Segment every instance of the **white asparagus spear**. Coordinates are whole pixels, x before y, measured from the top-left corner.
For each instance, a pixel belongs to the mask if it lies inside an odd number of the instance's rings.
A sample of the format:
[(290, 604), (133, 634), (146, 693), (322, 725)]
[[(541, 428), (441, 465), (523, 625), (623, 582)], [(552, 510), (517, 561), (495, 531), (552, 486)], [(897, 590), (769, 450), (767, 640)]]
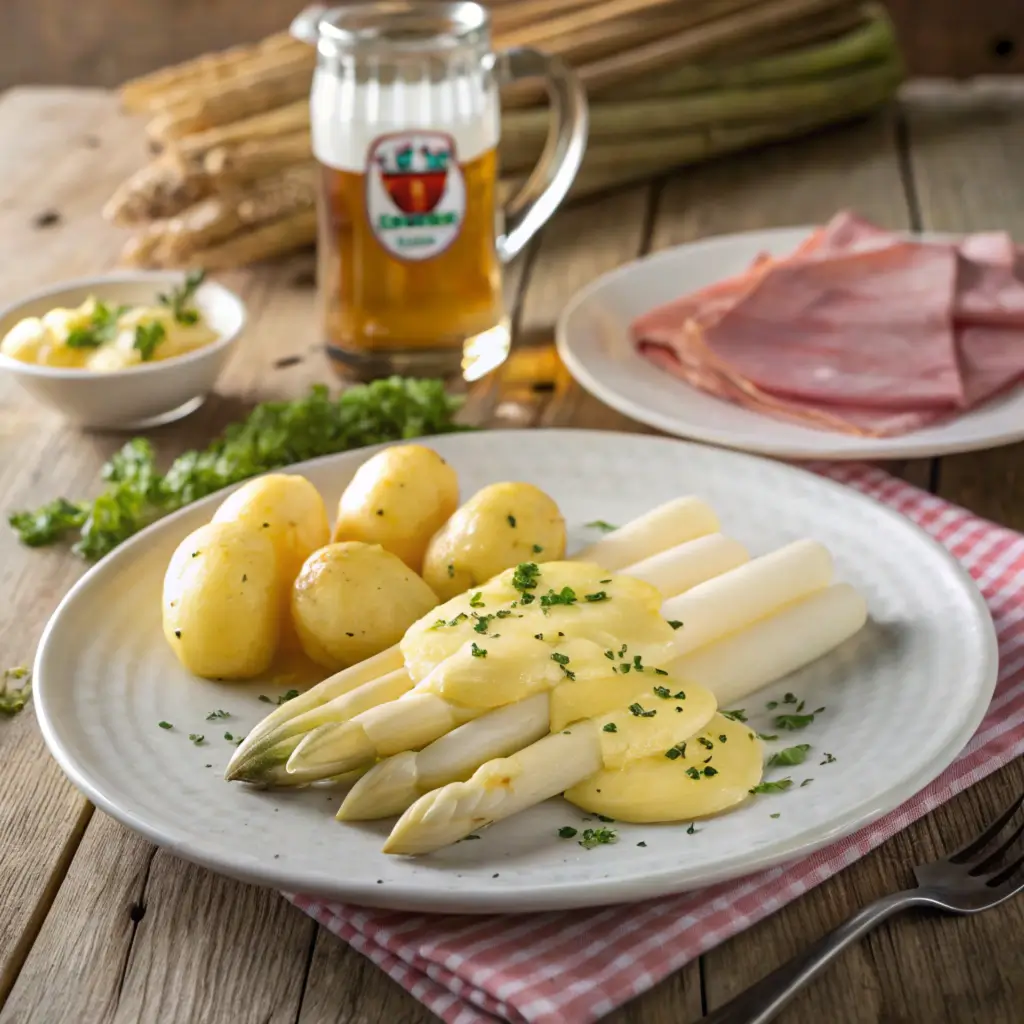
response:
[[(374, 656), (338, 672), (277, 708), (253, 728), (233, 755), (226, 771), (226, 778), (238, 777), (235, 773), (247, 763), (287, 737), (278, 731), (293, 719), (319, 708), (371, 681), (403, 667), (404, 663), (400, 647), (396, 644)], [(311, 722), (304, 731), (314, 727)]]
[(408, 693), (404, 697), (380, 704), (344, 722), (320, 726), (303, 738), (287, 762), (288, 770), (301, 772), (305, 777), (318, 770), (325, 777), (344, 773), (371, 763), (379, 757), (386, 757), (404, 750), (421, 748), (441, 737), (459, 725), (483, 714), (486, 709), (474, 709), (457, 706), (432, 693)]
[(426, 792), (451, 782), (467, 778), (482, 764), (493, 759), (510, 755), (544, 737), (549, 731), (549, 693), (540, 693), (514, 704), (499, 708), (456, 728), (419, 751), (403, 751), (381, 761), (368, 770), (345, 797), (337, 814), (338, 820), (372, 820), (400, 814)]
[(594, 721), (588, 720), (566, 730), (546, 736), (510, 757), (489, 762), (476, 771), (468, 782), (455, 782), (427, 793), (406, 810), (388, 837), (383, 847), (384, 853), (413, 855), (427, 853), (451, 844), (477, 829), (510, 816), (560, 793), (599, 770), (603, 764), (598, 728)]
[(833, 567), (831, 555), (823, 545), (812, 540), (800, 540), (698, 585), (663, 604), (662, 613), (667, 619), (683, 623), (675, 635), (676, 646), (681, 656), (735, 632), (829, 585), (832, 580)]
[(863, 597), (850, 584), (840, 583), (817, 592), (746, 628), (738, 633), (703, 647), (677, 660), (668, 669), (674, 677), (706, 687), (713, 693), (722, 707), (728, 707), (759, 689), (801, 668), (832, 650), (859, 631), (866, 622), (867, 608)]
[(720, 533), (713, 533), (675, 546), (627, 567), (621, 574), (647, 582), (657, 588), (666, 600), (749, 562), (749, 554), (744, 546), (737, 541)]
[(593, 562), (610, 571), (618, 571), (675, 546), (719, 530), (719, 522), (714, 512), (706, 503), (695, 497), (682, 497), (663, 504), (613, 531), (572, 557), (576, 560)]
[[(404, 668), (398, 668), (336, 697), (326, 703), (285, 721), (274, 730), (257, 737), (248, 747), (246, 758), (232, 757), (224, 775), (228, 780), (270, 784), (272, 775), (275, 784), (280, 784), (287, 773), (274, 770), (283, 767), (304, 736), (331, 722), (350, 719), (380, 705), (393, 701), (407, 693), (414, 685)], [(294, 773), (292, 784), (302, 784), (326, 776), (321, 772)]]

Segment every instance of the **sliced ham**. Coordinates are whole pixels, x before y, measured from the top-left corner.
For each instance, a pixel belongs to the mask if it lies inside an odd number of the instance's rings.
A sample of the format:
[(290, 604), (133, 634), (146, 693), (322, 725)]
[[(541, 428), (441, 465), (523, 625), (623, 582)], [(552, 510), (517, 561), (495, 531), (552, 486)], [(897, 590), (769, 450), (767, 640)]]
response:
[(890, 233), (850, 213), (841, 213), (784, 258), (760, 257), (749, 270), (641, 316), (631, 328), (640, 352), (662, 369), (715, 396), (769, 415), (824, 429), (878, 436), (905, 433), (956, 414), (1009, 388), (1024, 376), (1024, 279), (1020, 252), (1003, 232), (972, 235), (958, 243), (918, 242)]

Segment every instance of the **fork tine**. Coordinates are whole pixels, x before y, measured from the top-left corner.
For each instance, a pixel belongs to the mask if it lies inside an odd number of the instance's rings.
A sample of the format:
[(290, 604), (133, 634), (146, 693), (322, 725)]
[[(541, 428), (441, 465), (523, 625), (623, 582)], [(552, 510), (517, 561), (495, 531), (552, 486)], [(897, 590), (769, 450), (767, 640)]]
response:
[[(1004, 869), (990, 879), (987, 884), (992, 887), (998, 887), (1004, 885), (1024, 864), (1024, 853), (1015, 862)], [(1011, 895), (1024, 889), (1024, 878), (1022, 876), (1013, 892), (1006, 895)]]
[(962, 863), (982, 851), (998, 834), (1018, 811), (1024, 803), (1024, 793), (1014, 801), (1014, 802), (1002, 815), (978, 836), (946, 858), (948, 862), (956, 864)]
[(1013, 832), (1007, 840), (1001, 843), (999, 847), (981, 861), (973, 866), (969, 873), (978, 876), (987, 874), (996, 867), (1002, 857), (1024, 831), (1024, 822), (1022, 822)]

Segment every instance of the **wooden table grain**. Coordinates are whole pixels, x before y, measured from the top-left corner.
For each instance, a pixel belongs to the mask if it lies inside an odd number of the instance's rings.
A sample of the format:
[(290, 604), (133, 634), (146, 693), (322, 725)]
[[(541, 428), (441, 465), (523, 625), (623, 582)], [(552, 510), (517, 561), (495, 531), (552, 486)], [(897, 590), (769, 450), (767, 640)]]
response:
[[(31, 712), (0, 722), (0, 1024), (58, 1024), (63, 1021), (166, 1024), (423, 1024), (434, 1017), (374, 966), (272, 892), (222, 878), (150, 845), (87, 804), (48, 756)], [(643, 430), (581, 392), (550, 349), (554, 319), (572, 292), (596, 275), (642, 253), (715, 233), (822, 220), (844, 205), (892, 227), (953, 230), (1006, 228), (1024, 240), (1024, 86), (1011, 80), (998, 86), (912, 86), (890, 113), (816, 137), (697, 168), (562, 210), (507, 277), (518, 347), (501, 374), (472, 396), (473, 413), (482, 421), (521, 428), (558, 425)], [(112, 266), (123, 238), (98, 215), (111, 187), (144, 158), (140, 126), (118, 114), (109, 93), (77, 89), (19, 89), (0, 97), (0, 303), (47, 282)], [(847, 954), (779, 1019), (786, 1022), (1012, 1023), (1024, 1019), (1024, 900), (969, 920), (908, 915), (887, 925)], [(1024, 787), (1024, 769), (1019, 761), (972, 788), (812, 892), (701, 958), (608, 1018), (614, 1024), (684, 1024), (697, 1019), (821, 935), (865, 902), (908, 883), (910, 864), (965, 839)], [(309, 256), (224, 276), (250, 303), (251, 326), (216, 395), (192, 418), (151, 434), (162, 458), (203, 443), (258, 399), (298, 396), (313, 381), (330, 379), (317, 345)], [(124, 438), (71, 430), (0, 378), (0, 492), (5, 510), (91, 492), (102, 464)], [(84, 566), (64, 550), (28, 551), (4, 528), (0, 534), (0, 664), (29, 662), (46, 618)], [(1024, 445), (895, 466), (900, 474), (1001, 523), (1024, 529)]]

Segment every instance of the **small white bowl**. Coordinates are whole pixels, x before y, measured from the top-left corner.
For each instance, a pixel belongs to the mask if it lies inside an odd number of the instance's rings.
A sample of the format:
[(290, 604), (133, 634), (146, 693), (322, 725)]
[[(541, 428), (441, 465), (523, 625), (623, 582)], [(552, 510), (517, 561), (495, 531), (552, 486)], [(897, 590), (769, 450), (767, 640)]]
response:
[[(215, 342), (180, 356), (110, 372), (34, 365), (0, 354), (0, 369), (10, 374), (35, 399), (61, 413), (66, 419), (83, 428), (137, 429), (157, 426), (184, 417), (199, 407), (211, 391), (246, 323), (245, 305), (237, 295), (217, 282), (205, 281), (196, 292), (195, 303), (207, 323), (219, 336)], [(39, 316), (56, 307), (75, 308), (91, 296), (108, 303), (153, 304), (158, 293), (183, 284), (184, 274), (176, 271), (126, 271), (73, 280), (37, 292), (0, 311), (0, 339), (23, 317)]]

